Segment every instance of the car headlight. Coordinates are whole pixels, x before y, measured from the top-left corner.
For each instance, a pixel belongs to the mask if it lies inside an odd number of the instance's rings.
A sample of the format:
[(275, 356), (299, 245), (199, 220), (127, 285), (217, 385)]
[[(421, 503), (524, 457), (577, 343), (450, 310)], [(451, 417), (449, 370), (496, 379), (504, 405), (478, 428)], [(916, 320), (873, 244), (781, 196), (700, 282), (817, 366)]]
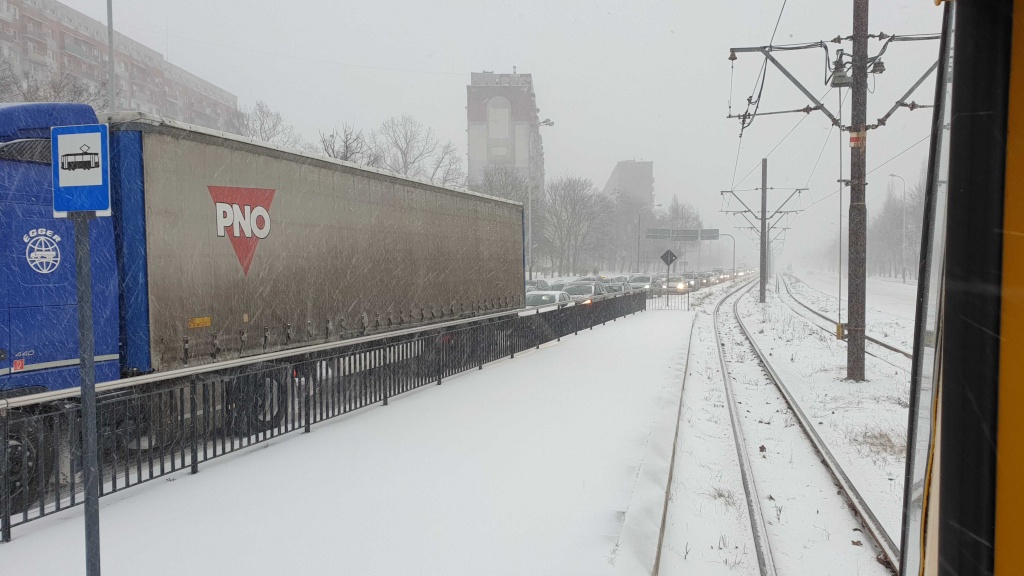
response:
[(650, 284), (646, 285), (645, 284), (644, 289), (650, 289), (650, 285), (648, 285)]
[(684, 284), (682, 283), (678, 283), (677, 286), (678, 289), (680, 289), (684, 288)]

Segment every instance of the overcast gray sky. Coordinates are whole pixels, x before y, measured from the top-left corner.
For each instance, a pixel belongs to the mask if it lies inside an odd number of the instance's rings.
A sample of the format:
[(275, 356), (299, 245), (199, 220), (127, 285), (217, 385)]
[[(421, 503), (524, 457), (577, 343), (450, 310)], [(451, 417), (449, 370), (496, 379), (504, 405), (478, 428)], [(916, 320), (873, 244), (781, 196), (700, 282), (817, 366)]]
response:
[[(743, 110), (763, 59), (741, 54), (731, 75), (728, 48), (768, 44), (784, 0), (681, 1), (546, 1), (444, 0), (427, 2), (299, 0), (287, 3), (246, 0), (114, 0), (116, 29), (164, 53), (170, 61), (238, 95), (242, 105), (263, 98), (309, 138), (346, 121), (370, 129), (388, 116), (409, 112), (466, 151), (466, 85), (471, 71), (511, 72), (512, 66), (534, 75), (540, 113), (557, 124), (544, 130), (548, 178), (564, 174), (582, 175), (601, 188), (618, 159), (654, 160), (657, 202), (666, 202), (675, 194), (698, 207), (707, 227), (731, 228), (731, 221), (717, 211), (722, 207), (720, 192), (734, 185), (739, 123), (726, 119), (732, 81), (733, 111)], [(769, 186), (811, 188), (800, 201), (804, 208), (836, 191), (840, 156), (848, 178), (849, 150), (834, 131), (826, 144), (830, 121), (818, 112), (807, 117), (769, 157)], [(851, 33), (852, 1), (787, 0), (774, 43), (813, 42)], [(869, 120), (879, 118), (936, 58), (939, 42), (895, 43), (885, 55), (886, 73), (876, 78), (868, 109)], [(887, 0), (872, 3), (870, 31), (900, 34), (938, 32), (942, 13), (930, 0)], [(759, 184), (759, 168), (743, 178), (805, 115), (793, 114), (760, 118), (745, 132), (734, 187), (751, 189)], [(931, 109), (912, 111), (899, 110), (886, 127), (868, 134), (869, 171), (927, 135)], [(834, 238), (839, 209), (838, 196), (831, 196), (796, 217), (787, 238), (787, 256), (822, 250)], [(893, 171), (915, 185), (928, 150), (925, 141), (869, 176), (868, 211), (880, 206)], [(814, 94), (826, 93), (823, 50), (818, 49), (777, 55)], [(800, 108), (808, 102), (778, 71), (770, 68), (760, 111)], [(64, 0), (68, 5), (105, 22), (105, 3), (100, 0)], [(934, 74), (911, 98), (930, 105), (934, 88)], [(753, 241), (740, 234), (739, 257), (754, 262)], [(834, 112), (839, 106), (836, 90), (825, 101)], [(773, 191), (769, 207), (784, 199), (786, 191)], [(811, 169), (824, 145), (824, 153), (812, 175)], [(741, 192), (753, 203), (757, 192)], [(872, 53), (882, 44), (873, 40)]]

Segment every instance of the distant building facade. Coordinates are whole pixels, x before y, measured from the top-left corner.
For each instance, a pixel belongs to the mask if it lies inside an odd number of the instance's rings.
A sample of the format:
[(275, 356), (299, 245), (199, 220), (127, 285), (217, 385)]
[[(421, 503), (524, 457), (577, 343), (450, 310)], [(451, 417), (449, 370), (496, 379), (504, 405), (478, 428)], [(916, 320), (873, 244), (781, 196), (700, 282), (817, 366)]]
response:
[[(41, 79), (68, 74), (73, 76), (95, 91), (104, 90), (108, 74), (107, 30), (105, 25), (55, 0), (0, 0), (0, 56), (20, 75), (28, 74)], [(115, 31), (115, 67), (117, 108), (124, 110), (141, 111), (220, 130), (231, 130), (237, 109), (237, 96), (166, 61), (163, 55)]]
[(617, 163), (603, 189), (604, 194), (610, 196), (617, 190), (628, 198), (633, 199), (645, 207), (649, 207), (653, 205), (654, 190), (653, 161), (645, 161), (625, 160)]
[(490, 166), (505, 166), (518, 168), (527, 174), (535, 189), (542, 189), (544, 185), (544, 150), (540, 129), (541, 123), (531, 74), (498, 74), (488, 71), (471, 74), (471, 83), (467, 87), (468, 153), (468, 176), (470, 184), (482, 181), (486, 169)]

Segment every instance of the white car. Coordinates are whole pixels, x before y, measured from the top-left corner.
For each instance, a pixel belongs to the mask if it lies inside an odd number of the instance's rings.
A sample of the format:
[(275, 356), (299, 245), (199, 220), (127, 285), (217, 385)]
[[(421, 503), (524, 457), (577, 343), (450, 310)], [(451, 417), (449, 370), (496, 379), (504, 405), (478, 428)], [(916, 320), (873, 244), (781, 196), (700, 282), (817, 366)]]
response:
[(546, 306), (560, 304), (565, 304), (570, 302), (571, 298), (566, 292), (558, 291), (534, 291), (526, 293), (526, 306)]

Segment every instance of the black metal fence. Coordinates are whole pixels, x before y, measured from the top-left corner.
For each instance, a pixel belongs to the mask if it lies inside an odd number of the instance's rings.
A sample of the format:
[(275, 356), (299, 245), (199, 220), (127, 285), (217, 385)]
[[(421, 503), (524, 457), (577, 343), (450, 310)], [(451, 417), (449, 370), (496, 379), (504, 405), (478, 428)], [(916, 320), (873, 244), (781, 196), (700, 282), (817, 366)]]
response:
[[(382, 335), (312, 351), (305, 350), (228, 368), (203, 367), (186, 376), (175, 376), (138, 385), (99, 391), (97, 408), (101, 496), (187, 468), (194, 474), (202, 463), (295, 430), (309, 431), (312, 425), (378, 402), (386, 405), (391, 397), (463, 372), (583, 330), (646, 309), (646, 293), (638, 292), (595, 300), (591, 303), (512, 313), (392, 335)], [(0, 540), (9, 542), (12, 528), (83, 502), (81, 413), (77, 395), (55, 401), (37, 402), (15, 399), (0, 407), (0, 459)]]
[(652, 310), (689, 310), (690, 306), (691, 292), (685, 292), (683, 293), (670, 293), (650, 294), (647, 303), (647, 309)]

